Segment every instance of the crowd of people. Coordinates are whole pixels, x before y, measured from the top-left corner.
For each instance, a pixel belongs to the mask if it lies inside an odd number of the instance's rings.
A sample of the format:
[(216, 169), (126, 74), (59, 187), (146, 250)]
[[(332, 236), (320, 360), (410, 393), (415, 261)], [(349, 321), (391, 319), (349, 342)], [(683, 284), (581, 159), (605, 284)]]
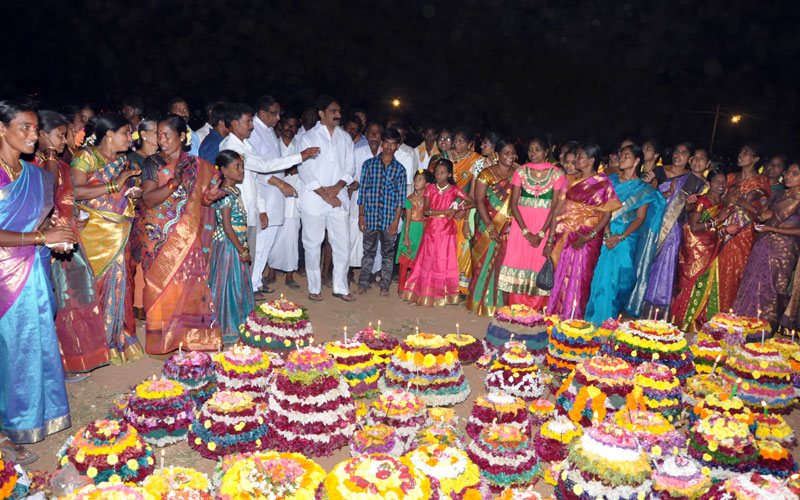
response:
[[(263, 96), (253, 105), (219, 101), (206, 106), (207, 122), (196, 131), (189, 128), (189, 105), (182, 97), (171, 100), (158, 118), (145, 116), (140, 98), (125, 99), (120, 113), (95, 114), (89, 106), (71, 106), (56, 112), (18, 101), (0, 101), (0, 447), (12, 449), (24, 465), (37, 457), (21, 446), (71, 426), (64, 382), (78, 381), (99, 366), (182, 349), (213, 350), (238, 338), (239, 327), (258, 302), (269, 298), (280, 271), (287, 288), (301, 289), (294, 276), (305, 273), (309, 301), (323, 301), (322, 287), (332, 287), (332, 297), (351, 303), (377, 283), (380, 296), (387, 297), (394, 277), (402, 300), (421, 306), (462, 305), (475, 314), (488, 317), (505, 305), (521, 304), (564, 318), (583, 318), (596, 324), (621, 315), (665, 319), (690, 332), (720, 310), (761, 317), (777, 328), (795, 329), (800, 321), (800, 279), (794, 279), (800, 240), (800, 165), (778, 154), (767, 156), (754, 143), (741, 146), (735, 166), (712, 162), (707, 151), (685, 142), (663, 150), (653, 141), (623, 141), (604, 155), (596, 144), (565, 141), (555, 145), (537, 137), (521, 144), (491, 131), (478, 135), (464, 126), (423, 125), (420, 145), (407, 145), (408, 129), (401, 120), (369, 121), (362, 109), (343, 111), (337, 99), (323, 96), (300, 116), (284, 112), (275, 97)], [(145, 321), (145, 344), (142, 348), (136, 334), (136, 315)]]

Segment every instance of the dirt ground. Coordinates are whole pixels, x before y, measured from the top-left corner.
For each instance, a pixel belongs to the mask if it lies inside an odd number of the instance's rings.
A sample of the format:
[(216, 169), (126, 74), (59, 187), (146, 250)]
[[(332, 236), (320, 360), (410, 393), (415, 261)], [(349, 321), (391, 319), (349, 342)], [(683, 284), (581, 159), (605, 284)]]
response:
[[(416, 325), (423, 332), (443, 334), (455, 332), (457, 322), (461, 331), (482, 339), (491, 320), (474, 315), (458, 305), (441, 308), (426, 308), (408, 305), (397, 296), (394, 282), (391, 297), (380, 297), (378, 288), (374, 287), (365, 295), (358, 297), (356, 302), (347, 303), (331, 296), (331, 289), (323, 288), (323, 302), (309, 302), (306, 290), (294, 291), (285, 287), (280, 275), (272, 297), (277, 298), (281, 292), (288, 299), (307, 306), (317, 344), (341, 339), (343, 326), (347, 326), (351, 334), (367, 326), (368, 322), (382, 320), (382, 329), (401, 339), (414, 332)], [(142, 360), (122, 366), (108, 366), (96, 369), (88, 380), (75, 384), (67, 384), (73, 428), (50, 436), (45, 441), (29, 446), (41, 458), (27, 468), (38, 470), (53, 471), (57, 468), (56, 453), (70, 434), (93, 420), (105, 417), (113, 397), (147, 378), (160, 373), (165, 356), (149, 356)], [(184, 442), (166, 448), (166, 465), (177, 465), (193, 467), (210, 475), (213, 471), (215, 463), (201, 457)], [(457, 412), (462, 418), (462, 431), (475, 399), (485, 392), (484, 380), (485, 372), (467, 365), (464, 370), (472, 391), (467, 401), (456, 406)], [(346, 447), (335, 452), (332, 456), (314, 459), (329, 472), (338, 462), (351, 458)], [(552, 488), (541, 479), (534, 489), (544, 495), (552, 495)], [(796, 411), (786, 419), (794, 429), (800, 420)], [(144, 323), (138, 322), (138, 334), (140, 341), (144, 341)], [(305, 280), (297, 275), (298, 282), (305, 287)], [(800, 452), (794, 450), (795, 460), (800, 456)]]

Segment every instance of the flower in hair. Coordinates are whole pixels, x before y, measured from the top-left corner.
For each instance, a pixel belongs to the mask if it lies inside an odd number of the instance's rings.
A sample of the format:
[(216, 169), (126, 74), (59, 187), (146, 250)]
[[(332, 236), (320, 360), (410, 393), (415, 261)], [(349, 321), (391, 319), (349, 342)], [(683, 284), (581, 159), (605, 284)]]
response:
[(186, 144), (187, 146), (191, 146), (192, 142), (192, 132), (191, 128), (187, 125), (186, 130)]
[(85, 138), (84, 145), (87, 146), (91, 146), (95, 145), (96, 141), (96, 136), (97, 135), (93, 134)]
[(133, 132), (132, 137), (133, 140), (139, 140), (140, 136), (140, 135), (137, 129), (136, 131)]

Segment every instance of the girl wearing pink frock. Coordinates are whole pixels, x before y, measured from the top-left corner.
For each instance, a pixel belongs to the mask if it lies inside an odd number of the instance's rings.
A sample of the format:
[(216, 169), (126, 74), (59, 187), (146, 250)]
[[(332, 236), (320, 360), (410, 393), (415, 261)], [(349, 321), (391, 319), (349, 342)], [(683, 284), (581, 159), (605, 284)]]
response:
[(423, 214), (427, 217), (421, 242), (414, 263), (413, 269), (406, 281), (403, 299), (411, 303), (428, 307), (459, 303), (459, 274), (456, 244), (457, 238), (457, 229), (455, 216), (472, 207), (472, 199), (461, 189), (454, 184), (452, 162), (446, 159), (439, 159), (434, 170), (436, 183), (427, 185), (425, 190)]

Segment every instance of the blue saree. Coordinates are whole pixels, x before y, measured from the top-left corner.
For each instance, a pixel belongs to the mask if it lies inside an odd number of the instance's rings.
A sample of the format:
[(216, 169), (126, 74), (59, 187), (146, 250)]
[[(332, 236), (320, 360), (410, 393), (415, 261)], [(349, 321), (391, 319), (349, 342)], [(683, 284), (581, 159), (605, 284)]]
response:
[[(27, 245), (15, 247), (0, 247), (0, 421), (4, 432), (14, 443), (29, 443), (42, 441), (46, 436), (70, 427), (69, 407), (64, 382), (64, 374), (54, 322), (55, 301), (49, 276), (50, 250), (44, 246)], [(52, 174), (24, 161), (19, 177), (12, 181), (0, 170), (0, 229), (15, 232), (34, 232), (46, 218), (53, 207), (53, 183)]]
[(591, 292), (587, 307), (585, 319), (599, 325), (606, 319), (617, 316), (621, 311), (626, 310), (632, 314), (638, 315), (642, 305), (661, 225), (665, 204), (663, 196), (653, 187), (638, 179), (621, 183), (617, 174), (608, 176), (623, 206), (613, 213), (609, 225), (610, 233), (614, 235), (621, 234), (636, 218), (637, 209), (648, 204), (647, 215), (643, 224), (623, 241), (610, 250), (603, 244), (591, 286)]

